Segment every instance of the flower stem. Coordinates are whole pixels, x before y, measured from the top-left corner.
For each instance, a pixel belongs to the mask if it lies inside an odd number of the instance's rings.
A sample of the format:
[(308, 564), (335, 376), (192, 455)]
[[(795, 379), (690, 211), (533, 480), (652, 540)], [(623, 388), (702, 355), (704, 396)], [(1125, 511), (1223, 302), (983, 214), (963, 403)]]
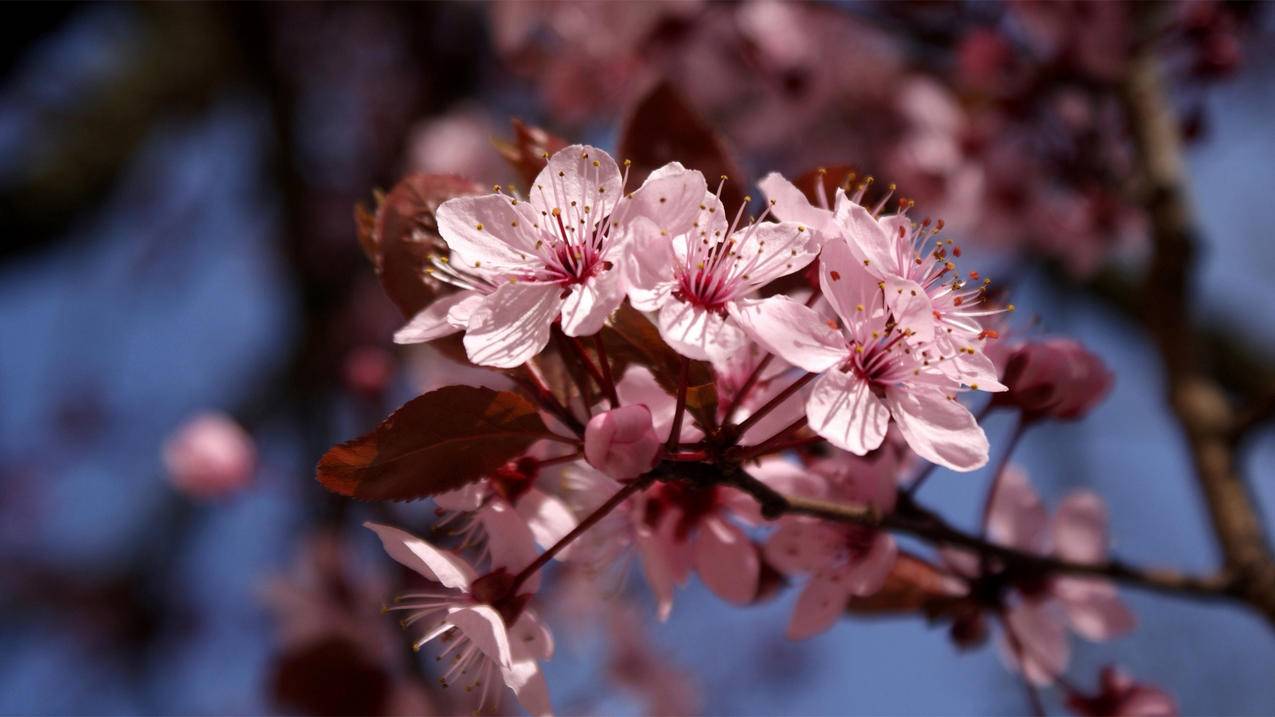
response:
[(514, 374), (514, 379), (530, 391), (537, 402), (543, 408), (553, 414), (578, 436), (583, 435), (584, 429), (580, 421), (567, 407), (562, 404), (529, 365), (524, 365), (519, 372)]
[(1019, 416), (1016, 420), (1012, 431), (1007, 441), (1005, 449), (998, 462), (992, 482), (985, 496), (981, 521), (981, 534), (986, 537), (987, 526), (995, 496), (1000, 487), (1004, 475), (1008, 466), (1010, 458), (1017, 444), (1024, 434), (1029, 424)]
[(756, 366), (747, 378), (742, 386), (738, 389), (723, 413), (723, 421), (727, 423), (731, 421), (735, 412), (753, 389), (763, 372), (774, 358), (774, 354), (767, 354)]
[(739, 459), (742, 462), (768, 454), (822, 440), (820, 436), (805, 437), (798, 439), (793, 439), (789, 437), (807, 425), (807, 417), (803, 415), (799, 418), (775, 434), (758, 444), (747, 448), (741, 447)]
[(607, 396), (612, 408), (619, 408), (620, 402), (602, 336), (600, 332), (594, 336), (595, 349), (597, 356), (603, 383), (602, 387)]
[(681, 429), (687, 401), (690, 361), (683, 356), (681, 360), (681, 368), (676, 406), (666, 446), (666, 451), (673, 452), (680, 443)]
[(651, 474), (646, 474), (626, 484), (605, 502), (582, 520), (578, 525), (519, 572), (514, 578), (508, 593), (515, 596), (519, 587), (567, 546), (586, 532), (632, 495), (645, 488), (652, 480)]

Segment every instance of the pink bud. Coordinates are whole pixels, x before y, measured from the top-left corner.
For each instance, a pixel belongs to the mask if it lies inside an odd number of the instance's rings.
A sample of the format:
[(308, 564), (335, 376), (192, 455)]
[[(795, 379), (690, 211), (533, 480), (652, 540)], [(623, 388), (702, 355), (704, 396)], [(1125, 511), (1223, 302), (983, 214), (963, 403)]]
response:
[(614, 479), (621, 480), (633, 478), (649, 470), (653, 463), (661, 442), (654, 430), (650, 410), (644, 405), (638, 404), (623, 407), (594, 416), (586, 427), (584, 447), (585, 456), (589, 463)]
[(1046, 339), (1027, 343), (1016, 349), (1006, 360), (1003, 381), (1010, 389), (996, 398), (998, 404), (1019, 407), (1028, 418), (1048, 417), (1067, 420), (1080, 419), (1103, 399), (1112, 386), (1112, 376), (1100, 359), (1077, 342), (1066, 339)]
[(251, 437), (229, 417), (221, 413), (209, 412), (192, 417), (168, 439), (163, 448), (163, 460), (171, 482), (179, 490), (194, 498), (207, 499), (227, 494), (242, 488), (251, 481), (255, 469), (256, 453)]

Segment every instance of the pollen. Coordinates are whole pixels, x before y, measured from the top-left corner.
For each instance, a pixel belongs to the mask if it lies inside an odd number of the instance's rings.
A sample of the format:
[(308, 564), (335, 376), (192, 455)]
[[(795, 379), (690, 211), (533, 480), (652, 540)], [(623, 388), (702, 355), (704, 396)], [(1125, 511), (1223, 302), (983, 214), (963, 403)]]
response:
[(483, 231), (485, 226), (481, 223), (477, 223), (475, 226), (478, 231)]

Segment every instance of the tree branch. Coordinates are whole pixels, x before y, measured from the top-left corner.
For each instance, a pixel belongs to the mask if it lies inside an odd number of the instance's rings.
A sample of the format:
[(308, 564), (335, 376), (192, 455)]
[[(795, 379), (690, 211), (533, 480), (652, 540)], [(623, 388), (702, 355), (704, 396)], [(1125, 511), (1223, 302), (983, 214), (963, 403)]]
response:
[[(1236, 595), (1264, 614), (1268, 621), (1275, 623), (1275, 562), (1253, 502), (1236, 466), (1232, 429), (1236, 424), (1234, 411), (1222, 387), (1202, 370), (1193, 343), (1194, 331), (1189, 317), (1195, 250), (1199, 238), (1187, 193), (1179, 136), (1179, 126), (1165, 90), (1154, 45), (1145, 41), (1133, 58), (1120, 96), (1133, 132), (1137, 162), (1143, 184), (1141, 200), (1151, 220), (1153, 253), (1142, 291), (1144, 320), (1157, 344), (1166, 369), (1170, 403), (1190, 449), (1196, 476)], [(1152, 38), (1162, 8), (1154, 3), (1131, 6), (1140, 24), (1141, 37)]]

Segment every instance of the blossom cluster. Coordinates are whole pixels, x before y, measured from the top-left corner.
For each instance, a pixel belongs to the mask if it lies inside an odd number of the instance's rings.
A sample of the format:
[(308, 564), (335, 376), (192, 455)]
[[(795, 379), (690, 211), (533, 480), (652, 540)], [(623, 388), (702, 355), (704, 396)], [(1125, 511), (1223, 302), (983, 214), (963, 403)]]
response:
[[(846, 613), (897, 607), (897, 584), (923, 574), (924, 611), (951, 624), (952, 639), (963, 648), (982, 643), (989, 621), (1000, 626), (1006, 664), (1037, 686), (1067, 681), (1067, 626), (1086, 639), (1107, 640), (1131, 630), (1134, 620), (1108, 581), (1044, 574), (984, 554), (945, 548), (931, 560), (904, 551), (882, 519), (901, 510), (934, 466), (967, 473), (989, 464), (989, 439), (964, 400), (971, 391), (994, 394), (984, 406), (1017, 411), (1021, 421), (1076, 418), (1095, 406), (1111, 384), (1101, 362), (1070, 341), (1000, 338), (1009, 311), (978, 272), (958, 269), (962, 248), (943, 234), (943, 222), (914, 218), (912, 201), (818, 172), (811, 187), (771, 172), (759, 182), (762, 198), (731, 203), (722, 190), (727, 182), (671, 161), (630, 187), (631, 166), (592, 146), (570, 145), (549, 154), (525, 192), (498, 186), (491, 193), (457, 192), (432, 208), (434, 235), (418, 226), (414, 239), (432, 248), (421, 278), (434, 292), (394, 337), (398, 343), (451, 345), (445, 353), (495, 377), (429, 392), (400, 409), (371, 434), (334, 448), (319, 465), (319, 479), (332, 491), (363, 499), (433, 498), (438, 516), (430, 541), (386, 524), (369, 523), (391, 557), (428, 583), (399, 596), (386, 610), (401, 614), (416, 649), (439, 642), (440, 680), (473, 694), (477, 710), (495, 708), (503, 684), (531, 715), (552, 712), (539, 663), (553, 655), (554, 641), (535, 609), (542, 568), (556, 559), (607, 580), (636, 559), (662, 620), (692, 573), (719, 598), (740, 606), (763, 600), (786, 582), (801, 585), (787, 633), (796, 640), (824, 632)], [(1004, 463), (996, 469), (983, 523), (986, 540), (1024, 554), (1095, 565), (1107, 558), (1106, 512), (1092, 492), (1067, 498), (1051, 522), (1021, 471)], [(789, 508), (800, 500), (862, 509), (863, 521), (836, 522)], [(1076, 706), (1099, 702), (1068, 687)], [(1143, 702), (1173, 709), (1168, 697)]]

